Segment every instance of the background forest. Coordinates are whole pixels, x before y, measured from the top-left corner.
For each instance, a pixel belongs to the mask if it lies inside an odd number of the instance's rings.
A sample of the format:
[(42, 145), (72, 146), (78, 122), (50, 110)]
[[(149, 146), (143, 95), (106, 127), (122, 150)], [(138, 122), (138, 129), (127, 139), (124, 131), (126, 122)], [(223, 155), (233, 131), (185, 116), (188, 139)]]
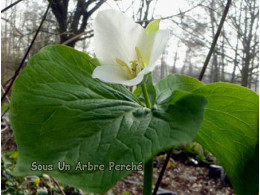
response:
[[(227, 1), (223, 0), (184, 0), (180, 1), (162, 0), (53, 0), (52, 6), (34, 43), (23, 65), (24, 68), (29, 58), (39, 51), (42, 47), (52, 44), (64, 44), (94, 56), (94, 51), (92, 46), (93, 36), (93, 21), (98, 11), (108, 9), (116, 9), (127, 14), (144, 27), (151, 21), (155, 19), (161, 19), (161, 28), (170, 30), (171, 36), (164, 52), (157, 64), (156, 69), (153, 73), (154, 83), (172, 73), (186, 74), (198, 79), (202, 67), (215, 35)], [(219, 82), (229, 82), (244, 86), (259, 92), (259, 16), (259, 5), (257, 0), (237, 0), (232, 3), (208, 67), (202, 81), (206, 83)], [(23, 0), (1, 14), (1, 88), (3, 93), (10, 83), (26, 52), (41, 22), (49, 1), (43, 0)], [(14, 191), (24, 191), (24, 194), (33, 193), (39, 186), (38, 177), (27, 178), (24, 189), (20, 189), (25, 181), (14, 178), (9, 174), (9, 168), (14, 165), (17, 154), (16, 152), (6, 152), (2, 158), (4, 164), (2, 176), (7, 179), (3, 182), (9, 181), (13, 184), (4, 184)], [(11, 151), (16, 150), (13, 134), (10, 128), (7, 108), (10, 100), (8, 95), (2, 108), (2, 150)], [(81, 192), (65, 186), (60, 187), (54, 179), (45, 175), (41, 179), (45, 184), (50, 192), (49, 188), (57, 188), (52, 193), (80, 194)], [(217, 164), (208, 153), (195, 144), (187, 146), (183, 149), (194, 157), (196, 162), (192, 161), (189, 155), (189, 163), (198, 163), (196, 157), (203, 160), (210, 157)], [(15, 0), (1, 0), (2, 9), (15, 2)], [(184, 166), (178, 162), (175, 162), (175, 166)], [(196, 168), (195, 172), (206, 171)], [(233, 192), (222, 191), (224, 195)], [(188, 175), (191, 170), (186, 170)], [(117, 194), (117, 190), (112, 191)], [(203, 153), (204, 157), (199, 156)], [(125, 195), (129, 192), (125, 191)]]
[[(47, 16), (39, 35), (30, 52), (30, 57), (46, 45), (53, 44), (66, 44), (79, 50), (87, 52), (94, 55), (91, 43), (93, 35), (92, 24), (94, 18), (98, 10), (109, 9), (116, 9), (125, 12), (139, 23), (145, 27), (151, 20), (161, 18), (161, 22), (162, 28), (167, 28), (171, 30), (171, 38), (154, 74), (155, 81), (166, 76), (170, 73), (176, 73), (187, 74), (197, 78), (202, 66), (216, 30), (226, 2), (222, 0), (203, 0), (199, 1), (183, 0), (181, 4), (173, 4), (169, 6), (170, 1), (164, 0), (140, 0), (136, 1), (126, 0), (109, 1), (63, 0), (54, 0), (51, 10)], [(258, 22), (259, 18), (258, 1), (239, 0), (241, 1), (234, 1), (229, 12), (208, 69), (203, 81), (207, 83), (222, 81), (236, 83), (249, 88), (258, 92), (258, 61), (259, 49)], [(1, 52), (2, 56), (1, 62), (2, 66), (2, 84), (4, 89), (19, 64), (39, 25), (47, 5), (47, 1), (34, 1), (24, 0), (1, 15), (2, 39), (1, 37), (2, 48)], [(2, 2), (2, 7), (9, 5), (15, 1), (11, 0), (6, 0)]]

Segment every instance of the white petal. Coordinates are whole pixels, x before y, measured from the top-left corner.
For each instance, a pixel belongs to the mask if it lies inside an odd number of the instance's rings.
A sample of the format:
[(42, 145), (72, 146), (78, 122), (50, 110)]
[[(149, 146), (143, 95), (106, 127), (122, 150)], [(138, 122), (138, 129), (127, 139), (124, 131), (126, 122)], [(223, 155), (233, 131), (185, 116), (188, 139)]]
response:
[(128, 75), (126, 74), (125, 70), (118, 66), (104, 65), (106, 66), (100, 66), (96, 67), (92, 75), (93, 78), (97, 78), (104, 82), (108, 83), (117, 84), (121, 84), (129, 86), (133, 86), (138, 84), (141, 83), (144, 77), (144, 74), (138, 74), (136, 78), (133, 79), (129, 79)]
[(97, 78), (105, 82), (112, 83), (119, 83), (121, 82), (129, 79), (128, 76), (124, 70), (120, 66), (116, 66), (106, 65), (104, 66), (99, 66), (94, 69), (92, 76), (93, 78)]
[(144, 74), (140, 74), (140, 72), (134, 79), (123, 81), (125, 82), (119, 83), (122, 84), (129, 86), (135, 86), (139, 84), (143, 81), (144, 77)]
[(141, 53), (143, 59), (145, 63), (149, 64), (150, 59), (155, 37), (155, 33), (153, 33), (149, 35), (148, 35), (145, 33), (144, 33), (141, 40), (140, 41), (137, 46), (139, 49)]
[(170, 35), (170, 32), (167, 30), (160, 30), (156, 32), (155, 32), (153, 45), (152, 48), (150, 61), (148, 67), (147, 67), (149, 71), (152, 71), (154, 69), (155, 65), (156, 62), (163, 52), (165, 48)]
[(95, 53), (97, 57), (102, 65), (108, 64), (111, 65), (117, 65), (114, 58), (118, 58), (128, 63), (136, 58), (135, 48), (139, 42), (145, 32), (143, 28), (138, 24), (134, 23), (132, 19), (123, 14), (123, 13), (112, 10), (106, 10), (98, 13), (95, 19), (94, 24), (94, 47)]

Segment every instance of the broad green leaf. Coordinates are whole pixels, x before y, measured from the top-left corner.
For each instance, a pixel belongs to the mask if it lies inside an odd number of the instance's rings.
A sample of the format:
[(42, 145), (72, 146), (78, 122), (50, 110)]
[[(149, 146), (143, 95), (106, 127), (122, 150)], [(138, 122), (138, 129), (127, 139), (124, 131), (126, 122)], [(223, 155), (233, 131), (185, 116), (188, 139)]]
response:
[(156, 19), (156, 20), (151, 21), (147, 26), (145, 30), (145, 31), (148, 35), (159, 30), (160, 19)]
[[(100, 62), (99, 61), (96, 57), (91, 59), (88, 61), (92, 64), (91, 65), (95, 67), (100, 66)], [(92, 70), (91, 74), (93, 72)]]
[[(15, 170), (16, 176), (35, 175), (46, 173), (55, 177), (61, 181), (70, 185), (81, 188), (86, 191), (101, 193), (106, 191), (125, 175), (130, 174), (130, 170), (114, 171), (108, 170), (109, 162), (115, 162), (116, 165), (123, 164), (129, 165), (147, 161), (154, 155), (173, 146), (188, 143), (194, 138), (202, 121), (206, 101), (204, 97), (187, 93), (179, 95), (179, 99), (167, 105), (158, 105), (151, 110), (142, 106), (137, 98), (121, 85), (108, 85), (92, 78), (89, 70), (91, 66), (85, 54), (64, 46), (48, 46), (43, 49), (31, 59), (24, 70), (16, 81), (12, 92), (10, 113), (11, 121), (18, 147), (18, 160)], [(78, 162), (84, 164), (88, 163), (105, 165), (105, 170), (85, 171), (74, 170)], [(31, 170), (32, 161), (38, 164), (49, 164), (54, 166), (52, 171), (35, 171)], [(58, 161), (71, 165), (71, 170), (62, 171), (57, 168)]]
[(207, 98), (209, 103), (207, 107), (203, 123), (196, 138), (196, 140), (208, 150), (214, 154), (223, 166), (235, 190), (237, 195), (253, 195), (258, 194), (259, 185), (258, 174), (259, 158), (258, 154), (259, 140), (258, 122), (259, 116), (258, 95), (254, 92), (246, 88), (237, 85), (224, 83), (216, 83), (207, 85), (196, 90), (192, 93), (202, 95)]
[(206, 113), (204, 117), (203, 123), (195, 140), (216, 156), (227, 173), (235, 190), (237, 195), (246, 195), (257, 194), (259, 186), (258, 183), (258, 163), (258, 144), (259, 146), (258, 131), (258, 95), (249, 89), (233, 84), (223, 83), (219, 83), (204, 85), (199, 81), (190, 77), (182, 75), (171, 75), (160, 81), (155, 85), (157, 96), (157, 103), (163, 104), (166, 101), (172, 101), (172, 94), (175, 94), (175, 98), (183, 95), (175, 92), (178, 89), (194, 93), (206, 97), (209, 103), (206, 109)]
[[(76, 55), (72, 52), (68, 52), (68, 51), (72, 51), (74, 50), (70, 48), (65, 46), (63, 47), (57, 47), (53, 46), (55, 47), (48, 47), (49, 50), (57, 55), (56, 58), (58, 59), (62, 58), (65, 62), (66, 61), (70, 62), (73, 57), (74, 61), (74, 65), (76, 65), (80, 70), (85, 72), (91, 75), (96, 66), (97, 62), (98, 61), (94, 58), (92, 58), (85, 53), (80, 51), (81, 55), (74, 56)], [(58, 60), (54, 60), (58, 63), (59, 63)], [(71, 65), (73, 65), (72, 63)]]
[(157, 103), (159, 104), (163, 102), (169, 98), (175, 90), (191, 91), (203, 86), (204, 86), (204, 84), (198, 80), (194, 78), (185, 75), (175, 74), (171, 74), (158, 82), (155, 86), (157, 97)]

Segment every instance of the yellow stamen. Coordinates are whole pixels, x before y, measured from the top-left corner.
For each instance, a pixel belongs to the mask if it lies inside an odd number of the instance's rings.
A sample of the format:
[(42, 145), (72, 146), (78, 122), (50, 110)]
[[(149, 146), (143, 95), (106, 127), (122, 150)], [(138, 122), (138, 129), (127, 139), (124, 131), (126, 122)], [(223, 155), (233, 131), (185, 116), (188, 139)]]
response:
[(132, 74), (132, 72), (128, 65), (122, 60), (118, 58), (116, 58), (116, 62), (120, 65), (125, 69), (127, 69), (130, 74)]
[(145, 65), (140, 51), (138, 47), (135, 47), (136, 54), (137, 56), (137, 60), (140, 64), (142, 67), (143, 69), (145, 66)]
[(138, 47), (135, 47), (136, 55), (137, 55), (137, 59), (139, 62), (142, 58), (140, 51)]
[(127, 63), (122, 60), (118, 58), (115, 59), (118, 64), (122, 66), (125, 70), (127, 70), (129, 76), (132, 78), (136, 77), (140, 71), (141, 71), (145, 68), (146, 64), (144, 62), (140, 51), (138, 47), (135, 47), (135, 49), (137, 60), (133, 60), (128, 63), (130, 63), (129, 67)]

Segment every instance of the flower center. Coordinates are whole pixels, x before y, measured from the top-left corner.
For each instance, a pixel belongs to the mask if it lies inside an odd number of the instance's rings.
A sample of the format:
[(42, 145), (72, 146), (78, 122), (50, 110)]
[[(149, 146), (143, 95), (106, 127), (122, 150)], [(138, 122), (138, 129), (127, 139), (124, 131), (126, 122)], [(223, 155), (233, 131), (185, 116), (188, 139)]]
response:
[(122, 60), (118, 58), (116, 58), (116, 62), (123, 67), (124, 70), (127, 71), (128, 75), (132, 78), (135, 78), (138, 74), (138, 73), (142, 71), (146, 66), (145, 62), (143, 60), (142, 56), (138, 47), (135, 47), (135, 48), (137, 59), (133, 60), (129, 62), (129, 65), (125, 62)]

